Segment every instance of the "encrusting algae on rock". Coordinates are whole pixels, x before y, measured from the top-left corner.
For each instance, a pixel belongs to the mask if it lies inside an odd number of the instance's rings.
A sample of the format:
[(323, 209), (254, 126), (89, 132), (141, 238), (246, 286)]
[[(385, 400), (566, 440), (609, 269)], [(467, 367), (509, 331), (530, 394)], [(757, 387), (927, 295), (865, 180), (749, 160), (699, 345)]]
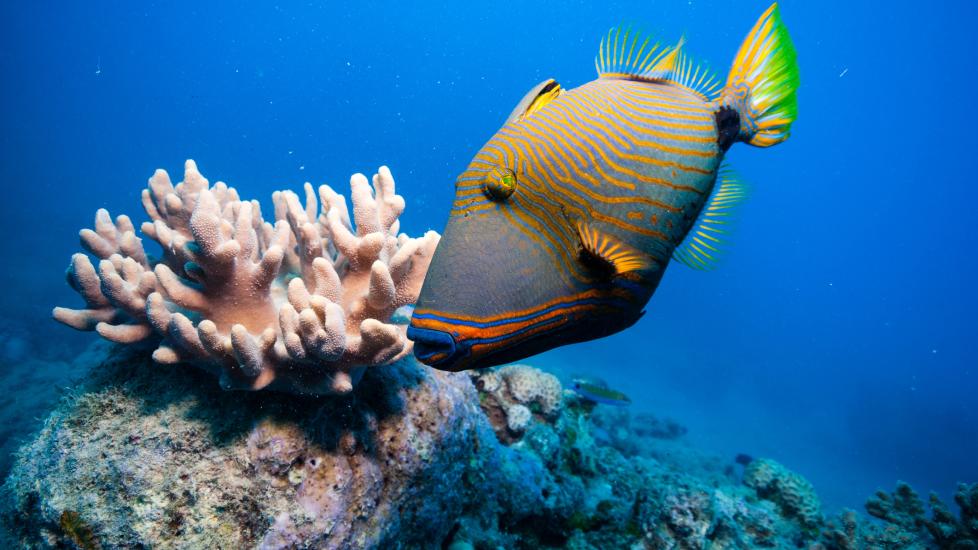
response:
[(191, 160), (186, 161), (184, 181), (174, 186), (166, 172), (158, 169), (141, 195), (150, 222), (143, 223), (141, 232), (162, 246), (162, 257), (153, 259), (145, 250), (129, 217), (122, 215), (113, 221), (106, 210), (98, 210), (94, 231), (87, 228), (80, 233), (82, 246), (99, 260), (97, 268), (84, 253), (73, 255), (67, 281), (86, 301), (85, 309), (54, 308), (54, 318), (78, 330), (94, 330), (108, 340), (126, 344), (163, 337), (152, 358), (165, 365), (188, 361), (219, 376), (222, 387), (230, 389), (273, 389), (303, 394), (348, 393), (362, 375), (364, 367), (389, 363), (412, 352), (405, 327), (389, 323), (397, 308), (415, 303), (439, 235), (431, 230), (418, 240), (397, 232), (406, 201), (396, 193), (391, 171), (382, 166), (371, 184), (359, 173), (351, 178), (354, 228), (344, 198), (325, 184), (315, 193), (310, 183), (305, 185), (305, 203), (292, 191), (274, 192), (275, 223), (264, 222), (258, 202), (240, 200), (236, 190), (221, 182), (211, 186)]
[(69, 540), (76, 546), (82, 550), (98, 550), (100, 547), (91, 528), (86, 525), (77, 512), (67, 510), (61, 513), (59, 520), (59, 526)]

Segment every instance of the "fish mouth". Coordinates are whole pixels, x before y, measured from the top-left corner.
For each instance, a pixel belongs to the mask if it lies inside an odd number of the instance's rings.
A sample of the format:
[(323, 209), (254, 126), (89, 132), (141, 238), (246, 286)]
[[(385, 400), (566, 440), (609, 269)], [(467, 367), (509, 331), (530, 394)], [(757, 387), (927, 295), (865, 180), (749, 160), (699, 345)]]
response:
[[(558, 306), (543, 307), (527, 315), (485, 319), (459, 318), (430, 310), (416, 309), (406, 336), (413, 341), (415, 356), (420, 362), (440, 370), (456, 371), (489, 367), (519, 360), (561, 345), (593, 339), (615, 332), (631, 324), (633, 320), (620, 322), (629, 317), (640, 317), (628, 315), (619, 300), (595, 299), (590, 304), (572, 300)], [(618, 323), (608, 323), (609, 318), (617, 319)]]
[(407, 332), (407, 337), (414, 341), (414, 356), (421, 362), (436, 369), (450, 371), (458, 371), (491, 367), (527, 357), (543, 350), (533, 348), (528, 350), (527, 345), (545, 335), (553, 336), (571, 320), (567, 316), (562, 316), (542, 320), (530, 326), (529, 330), (506, 333), (493, 337), (480, 337), (460, 338), (457, 332), (453, 335), (443, 330), (416, 327), (413, 321)]
[(454, 336), (444, 331), (433, 329), (416, 327), (413, 322), (407, 329), (407, 337), (414, 342), (414, 353), (416, 358), (423, 363), (430, 366), (447, 370), (457, 370), (450, 367), (460, 361), (462, 349), (457, 345)]

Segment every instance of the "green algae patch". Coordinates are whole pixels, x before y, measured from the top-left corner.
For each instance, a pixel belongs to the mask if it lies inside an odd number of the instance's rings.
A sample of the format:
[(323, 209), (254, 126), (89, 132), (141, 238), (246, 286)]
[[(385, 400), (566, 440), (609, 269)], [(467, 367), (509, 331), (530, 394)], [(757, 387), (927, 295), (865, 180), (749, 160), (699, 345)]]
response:
[(77, 512), (66, 510), (59, 516), (59, 526), (65, 537), (82, 550), (97, 550), (101, 549), (101, 545), (99, 544), (94, 531), (81, 517)]

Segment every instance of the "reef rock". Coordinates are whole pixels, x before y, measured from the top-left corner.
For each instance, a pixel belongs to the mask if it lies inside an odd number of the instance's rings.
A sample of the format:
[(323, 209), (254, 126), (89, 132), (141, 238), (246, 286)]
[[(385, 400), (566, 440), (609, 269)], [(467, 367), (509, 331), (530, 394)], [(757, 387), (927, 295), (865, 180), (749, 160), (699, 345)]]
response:
[(130, 218), (123, 215), (113, 220), (104, 208), (97, 212), (94, 229), (81, 230), (81, 245), (98, 260), (97, 268), (86, 254), (74, 254), (67, 275), (68, 283), (85, 299), (84, 309), (54, 308), (56, 320), (79, 330), (91, 330), (116, 343), (159, 342), (152, 358), (165, 366), (187, 361), (219, 376), (222, 387), (229, 389), (273, 389), (302, 394), (349, 393), (367, 366), (387, 364), (411, 353), (405, 327), (389, 323), (396, 309), (415, 302), (439, 237), (433, 230), (416, 240), (398, 232), (399, 218), (405, 207), (389, 170), (382, 166), (370, 184), (361, 173), (351, 177), (354, 227), (343, 197), (324, 184), (316, 194), (310, 184), (305, 184), (305, 204), (291, 191), (273, 193), (275, 223), (264, 222), (258, 201), (241, 201), (236, 190), (221, 182), (211, 185), (188, 159), (183, 182), (173, 186), (167, 172), (158, 169), (141, 195), (143, 206), (151, 221), (142, 224), (141, 232), (160, 245), (163, 255), (156, 259), (145, 250)]
[(435, 371), (407, 359), (387, 367), (369, 370), (358, 390), (348, 397), (305, 398), (265, 392), (244, 394), (224, 392), (190, 367), (154, 368), (146, 355), (125, 349), (116, 351), (95, 367), (89, 386), (68, 396), (47, 420), (37, 438), (22, 449), (5, 489), (4, 522), (24, 547), (87, 546), (77, 533), (87, 533), (100, 547), (205, 548), (385, 548), (429, 546), (430, 541), (444, 539), (476, 491), (492, 496), (492, 488), (470, 486), (472, 464), (494, 462), (485, 455), (498, 449), (467, 375)]

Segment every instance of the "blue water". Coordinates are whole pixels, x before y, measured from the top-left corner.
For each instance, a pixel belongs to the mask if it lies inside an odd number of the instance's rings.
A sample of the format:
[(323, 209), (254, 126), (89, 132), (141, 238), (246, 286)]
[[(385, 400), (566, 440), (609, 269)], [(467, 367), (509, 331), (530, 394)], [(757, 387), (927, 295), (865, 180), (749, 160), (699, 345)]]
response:
[[(974, 4), (957, 1), (936, 10), (918, 2), (887, 2), (885, 8), (843, 1), (782, 2), (782, 12), (800, 55), (800, 115), (789, 142), (766, 151), (737, 144), (727, 158), (753, 187), (732, 251), (716, 272), (700, 273), (673, 265), (639, 325), (611, 338), (548, 353), (529, 362), (601, 377), (630, 393), (634, 408), (676, 418), (690, 427), (690, 438), (708, 450), (773, 457), (810, 478), (828, 505), (858, 507), (872, 491), (904, 479), (923, 491), (951, 492), (956, 481), (978, 481), (978, 309), (975, 206), (978, 202), (973, 158), (978, 148), (971, 98), (978, 83)], [(184, 158), (194, 158), (211, 181), (224, 180), (267, 205), (272, 190), (326, 182), (345, 192), (349, 174), (389, 164), (409, 205), (401, 227), (410, 234), (444, 227), (455, 177), (530, 86), (551, 75), (570, 88), (594, 78), (593, 58), (602, 32), (624, 20), (661, 30), (667, 42), (686, 34), (688, 51), (724, 73), (740, 42), (766, 4), (761, 2), (693, 2), (540, 2), (504, 9), (495, 3), (418, 5), (377, 4), (370, 8), (307, 4), (197, 6), (196, 2), (1, 3), (0, 179), (5, 194), (0, 201), (0, 329), (21, 346), (3, 357), (2, 369), (24, 368), (25, 357), (70, 358), (91, 340), (49, 320), (51, 306), (80, 304), (61, 277), (82, 227), (90, 226), (96, 207), (140, 218), (139, 193), (154, 168), (163, 167), (179, 180)]]

